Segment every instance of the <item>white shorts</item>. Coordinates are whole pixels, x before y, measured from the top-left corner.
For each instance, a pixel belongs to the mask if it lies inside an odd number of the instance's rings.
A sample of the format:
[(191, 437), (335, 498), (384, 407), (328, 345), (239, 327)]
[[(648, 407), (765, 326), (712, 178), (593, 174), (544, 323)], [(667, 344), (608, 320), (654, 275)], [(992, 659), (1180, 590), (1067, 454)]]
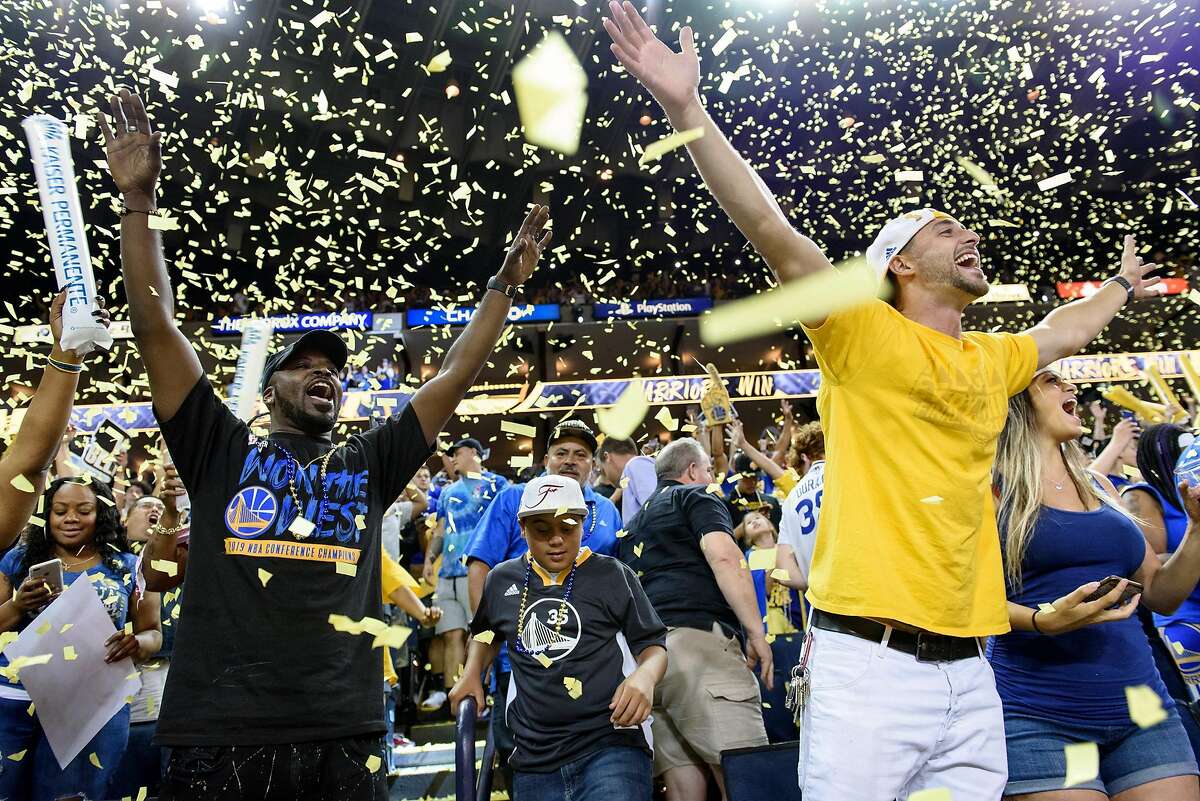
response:
[(920, 662), (914, 656), (859, 637), (813, 627), (809, 661), (811, 691), (802, 717), (798, 778), (804, 801), (878, 801), (904, 798), (921, 789), (947, 788), (955, 801), (999, 801), (1007, 782), (1007, 757), (1002, 707), (990, 665), (982, 656), (943, 662)]
[(467, 576), (447, 578), (443, 577), (438, 580), (432, 603), (442, 609), (442, 616), (435, 625), (435, 635), (454, 630), (467, 630), (471, 619)]

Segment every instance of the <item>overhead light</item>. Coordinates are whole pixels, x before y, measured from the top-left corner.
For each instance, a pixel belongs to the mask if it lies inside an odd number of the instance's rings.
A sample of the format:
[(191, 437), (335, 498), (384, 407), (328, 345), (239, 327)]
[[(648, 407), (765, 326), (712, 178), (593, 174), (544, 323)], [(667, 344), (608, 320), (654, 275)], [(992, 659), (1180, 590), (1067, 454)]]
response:
[(598, 178), (602, 181), (610, 181), (613, 177), (613, 172), (611, 168), (605, 168), (600, 171)]
[(653, 121), (653, 119), (649, 113), (642, 115), (639, 120), (640, 124), (645, 127), (650, 125)]
[(452, 99), (456, 97), (460, 94), (460, 90), (459, 86), (455, 80), (451, 79), (447, 84), (445, 90), (446, 96), (448, 99)]

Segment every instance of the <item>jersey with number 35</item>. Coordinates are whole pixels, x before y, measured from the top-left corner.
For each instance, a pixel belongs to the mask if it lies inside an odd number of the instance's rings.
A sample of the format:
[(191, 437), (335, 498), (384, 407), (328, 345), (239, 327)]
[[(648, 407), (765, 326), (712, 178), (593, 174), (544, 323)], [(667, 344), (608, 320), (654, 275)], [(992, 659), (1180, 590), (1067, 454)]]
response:
[(792, 546), (799, 566), (807, 583), (812, 558), (823, 493), (825, 460), (814, 461), (810, 468), (788, 495), (783, 505), (779, 537), (779, 542)]

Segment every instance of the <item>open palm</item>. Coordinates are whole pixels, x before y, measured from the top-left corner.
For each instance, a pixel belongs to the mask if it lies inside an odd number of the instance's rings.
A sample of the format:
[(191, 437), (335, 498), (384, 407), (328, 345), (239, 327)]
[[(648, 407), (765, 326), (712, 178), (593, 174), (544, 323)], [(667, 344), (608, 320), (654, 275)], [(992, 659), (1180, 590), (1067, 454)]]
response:
[(123, 88), (119, 95), (110, 98), (114, 128), (110, 127), (102, 112), (97, 115), (105, 139), (106, 155), (111, 174), (118, 189), (122, 194), (138, 193), (152, 196), (161, 170), (161, 133), (152, 131), (151, 125), (140, 97)]
[(499, 276), (504, 282), (515, 285), (522, 285), (532, 274), (542, 252), (551, 240), (551, 231), (543, 230), (549, 221), (549, 207), (535, 204), (528, 214), (516, 235), (503, 263)]
[(696, 93), (699, 81), (699, 62), (695, 47), (692, 29), (686, 25), (682, 30), (680, 38), (681, 52), (677, 53), (656, 37), (645, 21), (630, 2), (619, 3), (612, 0), (609, 4), (611, 17), (602, 21), (613, 42), (611, 49), (622, 65), (648, 89), (659, 104), (669, 112), (686, 104)]

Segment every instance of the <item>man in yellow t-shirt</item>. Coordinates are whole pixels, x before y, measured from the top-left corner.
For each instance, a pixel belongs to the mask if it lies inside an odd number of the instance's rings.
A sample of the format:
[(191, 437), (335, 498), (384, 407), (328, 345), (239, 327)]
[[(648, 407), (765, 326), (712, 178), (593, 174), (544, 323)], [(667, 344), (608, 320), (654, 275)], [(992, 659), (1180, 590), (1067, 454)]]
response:
[[(875, 801), (906, 797), (922, 788), (947, 788), (955, 799), (998, 799), (1004, 791), (1007, 769), (1001, 706), (977, 638), (1009, 628), (988, 475), (1009, 396), (1025, 388), (1035, 369), (1077, 352), (1101, 331), (1128, 300), (1155, 292), (1129, 236), (1119, 273), (1090, 297), (1052, 311), (1041, 323), (1021, 335), (962, 332), (963, 309), (989, 290), (979, 251), (980, 237), (947, 214), (924, 208), (887, 222), (867, 252), (868, 273), (860, 279), (869, 292), (886, 278), (894, 290), (891, 305), (878, 300), (804, 321), (823, 375), (818, 404), (826, 436), (825, 488), (808, 594), (815, 608), (805, 658), (808, 671), (798, 777), (805, 801)], [(675, 130), (700, 132), (685, 145), (708, 189), (782, 284), (834, 269), (814, 241), (796, 231), (769, 190), (723, 134), (699, 97), (699, 63), (691, 27), (681, 27), (679, 54), (659, 40), (631, 4), (612, 3), (605, 24), (617, 60), (656, 98)], [(833, 308), (837, 299), (827, 297), (812, 305)]]

